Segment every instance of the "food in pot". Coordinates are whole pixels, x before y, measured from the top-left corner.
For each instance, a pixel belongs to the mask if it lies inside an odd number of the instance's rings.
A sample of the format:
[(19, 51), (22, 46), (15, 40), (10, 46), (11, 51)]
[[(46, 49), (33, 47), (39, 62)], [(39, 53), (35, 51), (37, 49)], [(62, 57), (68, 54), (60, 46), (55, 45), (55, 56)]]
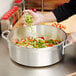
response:
[(34, 38), (32, 37), (27, 37), (27, 38), (19, 40), (15, 40), (15, 44), (19, 46), (30, 48), (40, 48), (51, 47), (60, 43), (62, 41), (60, 40), (49, 39), (47, 40), (43, 37)]

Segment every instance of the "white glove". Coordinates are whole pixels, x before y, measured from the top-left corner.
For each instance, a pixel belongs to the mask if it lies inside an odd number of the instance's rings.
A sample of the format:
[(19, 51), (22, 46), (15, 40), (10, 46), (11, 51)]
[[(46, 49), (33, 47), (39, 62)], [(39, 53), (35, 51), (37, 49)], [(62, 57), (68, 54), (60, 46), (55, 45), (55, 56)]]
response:
[(38, 12), (34, 12), (31, 10), (24, 10), (23, 22), (26, 24), (25, 20), (26, 14), (27, 13), (33, 16), (33, 24), (39, 24), (43, 22), (45, 21), (43, 20), (45, 20), (43, 15), (42, 14)]
[(76, 32), (72, 33), (71, 34), (69, 37), (68, 41), (74, 43), (76, 43)]

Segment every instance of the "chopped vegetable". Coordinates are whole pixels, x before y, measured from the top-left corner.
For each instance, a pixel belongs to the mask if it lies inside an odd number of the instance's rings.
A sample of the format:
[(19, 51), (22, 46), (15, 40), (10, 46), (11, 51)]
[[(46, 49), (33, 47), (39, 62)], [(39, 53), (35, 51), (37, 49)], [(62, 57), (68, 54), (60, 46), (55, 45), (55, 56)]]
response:
[(40, 48), (51, 47), (60, 43), (61, 41), (62, 40), (57, 40), (51, 39), (45, 40), (45, 38), (43, 37), (34, 38), (32, 37), (28, 37), (22, 40), (22, 38), (20, 41), (18, 40), (19, 41), (15, 40), (16, 41), (15, 44), (18, 44), (16, 45), (21, 46), (29, 48)]
[(34, 8), (31, 9), (31, 8), (28, 9), (34, 11), (32, 12), (36, 12), (38, 11)]
[(33, 21), (33, 17), (29, 14), (26, 14), (25, 20), (27, 24), (28, 25), (32, 25)]
[(59, 23), (53, 23), (52, 26), (57, 27), (64, 30), (66, 29), (66, 27)]

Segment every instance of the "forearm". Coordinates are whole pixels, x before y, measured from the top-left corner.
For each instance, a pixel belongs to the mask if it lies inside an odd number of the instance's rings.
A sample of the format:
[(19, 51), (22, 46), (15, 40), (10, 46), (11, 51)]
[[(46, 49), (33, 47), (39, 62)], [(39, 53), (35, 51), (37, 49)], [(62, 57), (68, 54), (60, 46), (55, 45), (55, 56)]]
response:
[(53, 12), (55, 16), (56, 17), (58, 22), (59, 22), (66, 19), (76, 13), (76, 0), (72, 0), (68, 3), (66, 3), (60, 6), (53, 10)]

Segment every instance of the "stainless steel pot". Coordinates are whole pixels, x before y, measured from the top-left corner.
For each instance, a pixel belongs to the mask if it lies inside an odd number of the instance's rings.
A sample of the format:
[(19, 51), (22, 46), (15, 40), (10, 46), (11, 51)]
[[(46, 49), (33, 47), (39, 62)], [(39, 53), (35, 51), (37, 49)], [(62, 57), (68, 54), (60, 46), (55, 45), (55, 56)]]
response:
[[(5, 31), (2, 33), (2, 37), (8, 41), (9, 53), (11, 59), (20, 64), (28, 66), (37, 67), (41, 67), (51, 65), (56, 63), (60, 61), (61, 60), (62, 60), (64, 53), (64, 47), (68, 45), (70, 44), (68, 44), (64, 46), (65, 41), (67, 38), (67, 36), (65, 32), (59, 29), (52, 26), (44, 25), (36, 25), (32, 27), (33, 29), (34, 30), (30, 30), (29, 26), (26, 26), (20, 27), (10, 32), (9, 31)], [(19, 39), (27, 37), (27, 36), (31, 36), (35, 37), (33, 36), (38, 37), (43, 36), (47, 39), (51, 38), (55, 39), (59, 39), (63, 41), (61, 43), (57, 45), (52, 47), (42, 48), (31, 48), (21, 47), (16, 45), (12, 43), (11, 42), (11, 38), (15, 39)], [(8, 32), (7, 38), (4, 34), (7, 33)]]

